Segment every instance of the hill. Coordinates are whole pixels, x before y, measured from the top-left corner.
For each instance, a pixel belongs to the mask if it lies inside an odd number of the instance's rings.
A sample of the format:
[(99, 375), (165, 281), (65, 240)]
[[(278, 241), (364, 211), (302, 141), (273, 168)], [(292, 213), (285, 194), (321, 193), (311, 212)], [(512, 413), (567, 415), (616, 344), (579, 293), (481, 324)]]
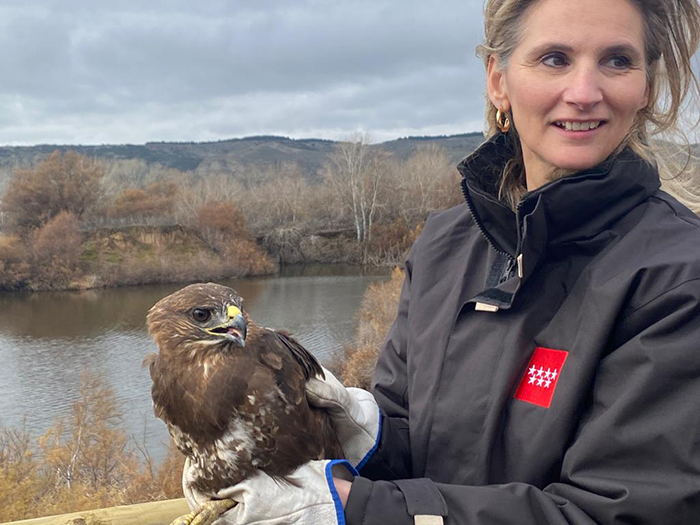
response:
[[(293, 139), (275, 136), (255, 136), (243, 138), (211, 142), (152, 142), (141, 145), (69, 145), (0, 146), (0, 188), (15, 167), (32, 167), (54, 151), (74, 150), (88, 156), (109, 161), (128, 160), (134, 159), (184, 171), (195, 171), (210, 172), (213, 166), (221, 171), (236, 172), (235, 167), (243, 165), (267, 165), (295, 161), (309, 178), (315, 179), (329, 154), (339, 142), (319, 139)], [(450, 159), (455, 163), (472, 151), (484, 138), (479, 132), (459, 135), (427, 137), (410, 137), (389, 141), (371, 146), (391, 152), (400, 159), (405, 159), (420, 146), (430, 143), (438, 144), (446, 150)]]

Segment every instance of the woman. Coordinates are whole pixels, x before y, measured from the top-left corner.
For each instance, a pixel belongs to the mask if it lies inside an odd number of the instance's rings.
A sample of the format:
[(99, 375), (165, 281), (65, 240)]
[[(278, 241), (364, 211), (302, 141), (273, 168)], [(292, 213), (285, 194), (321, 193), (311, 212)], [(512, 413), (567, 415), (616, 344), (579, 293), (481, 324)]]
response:
[(349, 461), (359, 467), (361, 478), (330, 481), (331, 464), (315, 461), (299, 470), (299, 487), (282, 487), (261, 476), (230, 492), (241, 504), (231, 512), (229, 522), (386, 524), (433, 523), (485, 524), (700, 523), (700, 219), (662, 190), (649, 141), (652, 132), (672, 130), (689, 88), (696, 83), (689, 62), (698, 45), (700, 9), (696, 0), (487, 0), (485, 44), (480, 48), (486, 62), (491, 138), (461, 164), (466, 204), (431, 216), (409, 257), (398, 315), (377, 366), (373, 394), (344, 388), (332, 379), (308, 383), (311, 402), (329, 408)]

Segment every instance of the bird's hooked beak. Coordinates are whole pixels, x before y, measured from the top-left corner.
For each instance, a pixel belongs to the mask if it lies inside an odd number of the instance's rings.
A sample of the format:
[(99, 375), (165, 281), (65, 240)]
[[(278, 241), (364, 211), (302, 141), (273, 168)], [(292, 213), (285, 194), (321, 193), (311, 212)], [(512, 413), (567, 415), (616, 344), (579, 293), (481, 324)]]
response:
[(237, 306), (229, 305), (227, 308), (228, 321), (216, 327), (206, 330), (209, 334), (225, 338), (230, 340), (242, 347), (244, 347), (247, 333), (247, 323), (241, 311)]

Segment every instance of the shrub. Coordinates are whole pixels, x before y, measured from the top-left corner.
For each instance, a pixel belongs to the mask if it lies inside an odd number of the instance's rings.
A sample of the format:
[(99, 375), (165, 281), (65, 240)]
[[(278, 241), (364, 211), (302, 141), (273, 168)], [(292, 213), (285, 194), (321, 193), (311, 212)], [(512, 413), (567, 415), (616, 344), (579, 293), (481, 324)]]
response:
[(233, 240), (227, 249), (217, 254), (199, 252), (194, 255), (173, 253), (165, 249), (156, 250), (154, 257), (146, 259), (138, 256), (138, 254), (125, 257), (115, 264), (100, 268), (100, 280), (106, 286), (117, 286), (164, 282), (184, 282), (212, 280), (256, 274), (272, 273), (274, 265), (262, 250), (251, 241), (241, 240)]
[(206, 203), (197, 209), (195, 222), (195, 226), (204, 241), (213, 249), (218, 250), (222, 248), (226, 242), (232, 239), (253, 239), (247, 228), (245, 218), (238, 208), (232, 202), (215, 202)]
[(7, 213), (10, 224), (23, 233), (41, 226), (63, 211), (73, 213), (78, 219), (96, 207), (101, 195), (100, 184), (104, 171), (102, 164), (74, 151), (60, 152), (56, 150), (34, 169), (16, 171), (8, 184), (2, 203), (3, 210)]
[(221, 255), (227, 276), (268, 273), (274, 270), (274, 265), (265, 252), (256, 244), (247, 228), (245, 217), (232, 202), (210, 202), (198, 208), (196, 219), (196, 229), (203, 240), (215, 251)]
[(7, 521), (24, 517), (31, 512), (32, 503), (41, 498), (44, 484), (38, 475), (38, 466), (31, 448), (31, 439), (23, 424), (19, 429), (0, 429), (0, 521)]
[(359, 321), (355, 345), (345, 348), (343, 352), (343, 361), (338, 368), (344, 385), (370, 389), (371, 377), (375, 369), (378, 356), (390, 327), (396, 315), (396, 311), (404, 277), (404, 271), (397, 268), (392, 271), (391, 278), (388, 282), (368, 286), (361, 304), (359, 315)]
[(30, 254), (25, 244), (18, 236), (4, 236), (0, 235), (0, 290), (14, 290), (24, 287), (31, 274)]
[[(101, 375), (83, 371), (79, 387), (80, 394), (67, 416), (56, 422), (39, 441), (36, 448), (24, 427), (16, 429), (0, 429), (0, 522), (31, 518), (39, 516), (84, 511), (111, 506), (182, 497), (181, 478), (184, 458), (172, 443), (164, 460), (159, 466), (154, 465), (145, 447), (131, 444), (121, 426), (120, 411), (113, 391)], [(82, 517), (87, 525), (100, 523), (87, 514)], [(142, 452), (143, 459), (139, 460), (137, 450)]]
[(160, 465), (156, 466), (145, 447), (138, 447), (143, 456), (142, 467), (131, 472), (129, 484), (123, 497), (124, 503), (129, 504), (150, 501), (181, 498), (183, 496), (182, 489), (182, 475), (185, 459), (184, 455), (177, 448), (172, 440), (170, 440), (167, 453)]
[(107, 213), (110, 218), (124, 218), (135, 219), (160, 218), (172, 216), (175, 204), (179, 191), (178, 186), (173, 182), (156, 182), (144, 189), (136, 188), (127, 188), (117, 196)]
[(372, 236), (369, 250), (371, 259), (376, 262), (380, 262), (384, 264), (398, 264), (404, 260), (408, 251), (415, 241), (422, 228), (422, 223), (411, 228), (403, 219), (399, 218), (390, 223), (375, 223), (372, 228)]
[(34, 287), (39, 288), (66, 288), (70, 282), (81, 275), (80, 262), (82, 236), (79, 230), (79, 223), (75, 216), (68, 212), (61, 212), (32, 233), (33, 248), (33, 264), (31, 280)]
[(75, 265), (79, 258), (82, 239), (78, 221), (73, 214), (66, 212), (61, 212), (33, 233), (33, 241), (34, 255), (39, 263), (49, 263), (56, 261), (66, 265)]

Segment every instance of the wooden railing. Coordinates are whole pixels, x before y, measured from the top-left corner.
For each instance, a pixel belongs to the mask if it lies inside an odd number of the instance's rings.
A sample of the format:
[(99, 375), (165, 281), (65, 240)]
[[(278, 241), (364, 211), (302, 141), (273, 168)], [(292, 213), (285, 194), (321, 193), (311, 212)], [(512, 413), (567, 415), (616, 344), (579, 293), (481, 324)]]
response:
[(105, 525), (167, 525), (178, 516), (188, 513), (189, 509), (184, 499), (160, 501), (124, 506), (120, 506), (46, 517), (37, 518), (12, 522), (5, 525), (64, 525), (69, 524), (74, 525), (96, 523), (101, 523)]

